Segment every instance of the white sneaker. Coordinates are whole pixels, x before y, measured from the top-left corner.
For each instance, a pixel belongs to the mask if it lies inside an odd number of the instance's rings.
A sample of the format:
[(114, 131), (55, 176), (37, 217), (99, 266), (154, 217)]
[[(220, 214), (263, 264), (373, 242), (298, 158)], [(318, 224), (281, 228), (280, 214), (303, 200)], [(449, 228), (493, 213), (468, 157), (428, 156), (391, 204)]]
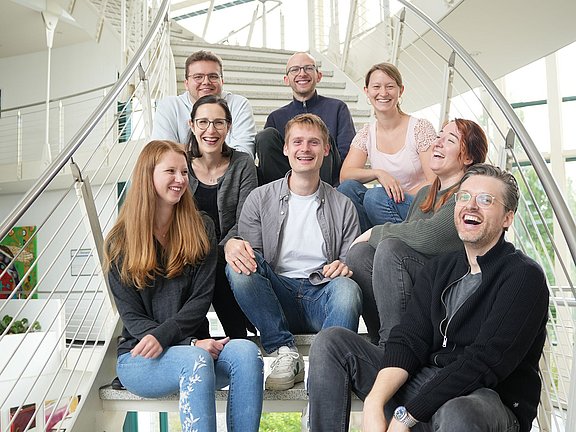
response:
[(282, 346), (278, 350), (277, 358), (271, 363), (271, 372), (266, 379), (265, 388), (269, 390), (286, 390), (293, 387), (295, 383), (303, 381), (305, 376), (304, 363), (296, 348), (291, 348), (286, 346)]

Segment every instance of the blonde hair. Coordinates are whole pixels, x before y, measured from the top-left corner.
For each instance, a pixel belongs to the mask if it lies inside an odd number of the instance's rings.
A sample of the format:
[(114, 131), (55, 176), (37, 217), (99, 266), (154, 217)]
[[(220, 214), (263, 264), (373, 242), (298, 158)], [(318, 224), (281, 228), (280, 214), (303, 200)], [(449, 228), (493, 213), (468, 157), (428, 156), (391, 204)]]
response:
[(186, 153), (178, 143), (156, 140), (147, 144), (140, 154), (135, 166), (130, 187), (115, 224), (107, 236), (105, 242), (105, 253), (104, 268), (107, 273), (114, 264), (118, 269), (122, 283), (132, 285), (139, 289), (144, 289), (157, 275), (161, 274), (168, 278), (172, 278), (182, 273), (186, 264), (196, 265), (208, 254), (211, 246), (202, 217), (195, 205), (189, 186), (178, 203), (174, 205), (174, 211), (171, 223), (166, 236), (165, 263), (158, 262), (154, 234), (154, 222), (157, 196), (153, 181), (153, 175), (155, 167), (166, 153), (173, 151), (186, 158)]
[(318, 116), (314, 114), (310, 113), (305, 113), (303, 114), (299, 114), (294, 117), (288, 121), (285, 127), (285, 143), (288, 144), (291, 131), (292, 128), (296, 125), (311, 127), (317, 128), (320, 133), (323, 144), (325, 147), (330, 145), (330, 141), (329, 131), (326, 125), (322, 119)]

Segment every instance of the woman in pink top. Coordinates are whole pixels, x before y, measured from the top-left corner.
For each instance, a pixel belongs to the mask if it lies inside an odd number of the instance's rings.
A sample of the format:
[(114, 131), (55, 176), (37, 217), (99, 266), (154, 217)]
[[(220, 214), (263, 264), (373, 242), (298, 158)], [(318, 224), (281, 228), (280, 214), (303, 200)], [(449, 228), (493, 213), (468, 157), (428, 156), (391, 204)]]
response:
[[(429, 121), (413, 117), (401, 111), (399, 99), (404, 90), (401, 74), (394, 65), (387, 63), (380, 63), (373, 66), (366, 75), (364, 90), (375, 113), (375, 121), (364, 126), (356, 135), (351, 144), (350, 149), (341, 169), (340, 176), (341, 185), (337, 189), (352, 200), (358, 212), (362, 233), (373, 226), (389, 222), (400, 222), (404, 220), (414, 196), (423, 185), (433, 182), (435, 176), (428, 167), (430, 146), (436, 137), (435, 129)], [(376, 180), (377, 186), (368, 189), (364, 184)], [(365, 167), (368, 160), (370, 167)]]

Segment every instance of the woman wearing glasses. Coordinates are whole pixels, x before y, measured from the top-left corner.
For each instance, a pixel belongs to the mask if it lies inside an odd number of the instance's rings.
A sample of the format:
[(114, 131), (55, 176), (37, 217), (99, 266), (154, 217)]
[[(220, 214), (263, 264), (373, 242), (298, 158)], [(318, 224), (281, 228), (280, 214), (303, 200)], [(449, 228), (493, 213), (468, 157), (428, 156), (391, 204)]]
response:
[(135, 165), (130, 188), (117, 220), (106, 239), (105, 248), (105, 269), (124, 327), (118, 342), (117, 374), (127, 390), (143, 397), (156, 398), (179, 392), (180, 417), (183, 431), (216, 431), (215, 390), (229, 385), (227, 419), (229, 430), (257, 432), (261, 413), (263, 385), (263, 362), (257, 346), (248, 340), (211, 339), (204, 325), (212, 296), (217, 256), (213, 222), (197, 210), (188, 185), (188, 166), (185, 152), (179, 144), (169, 141), (151, 141), (142, 151)]
[[(387, 63), (380, 63), (371, 67), (366, 75), (364, 91), (374, 110), (375, 120), (365, 126), (357, 133), (350, 146), (350, 150), (342, 165), (338, 190), (350, 198), (358, 211), (362, 233), (373, 226), (389, 222), (401, 222), (405, 219), (414, 196), (425, 185), (434, 181), (434, 173), (429, 169), (430, 149), (436, 135), (435, 129), (429, 121), (411, 116), (403, 112), (400, 107), (400, 98), (404, 91), (402, 77), (399, 71), (394, 65)], [(374, 180), (378, 183), (375, 187), (368, 188), (363, 185)], [(370, 166), (366, 167), (367, 160)]]
[(247, 337), (247, 327), (255, 334), (255, 330), (247, 319), (235, 300), (224, 271), (226, 264), (224, 250), (224, 244), (237, 234), (237, 221), (246, 197), (257, 185), (256, 168), (252, 159), (248, 154), (234, 150), (227, 145), (225, 140), (232, 123), (231, 113), (225, 100), (217, 96), (209, 95), (198, 99), (193, 106), (189, 125), (191, 130), (186, 150), (191, 164), (190, 176), (190, 185), (198, 208), (208, 214), (214, 221), (218, 243), (218, 264), (216, 270), (216, 281), (213, 304), (215, 310), (227, 336), (234, 338)]
[(454, 222), (455, 193), (466, 170), (474, 164), (484, 162), (488, 151), (487, 139), (479, 125), (470, 120), (456, 119), (445, 125), (431, 146), (429, 166), (436, 177), (432, 184), (424, 187), (417, 193), (409, 210), (406, 220), (400, 223), (387, 223), (375, 226), (358, 237), (347, 255), (348, 266), (353, 272), (353, 278), (361, 287), (363, 294), (363, 316), (371, 341), (376, 344), (382, 344), (387, 340), (390, 329), (398, 323), (410, 299), (413, 282), (421, 268), (430, 258), (439, 254), (456, 250), (462, 247)]

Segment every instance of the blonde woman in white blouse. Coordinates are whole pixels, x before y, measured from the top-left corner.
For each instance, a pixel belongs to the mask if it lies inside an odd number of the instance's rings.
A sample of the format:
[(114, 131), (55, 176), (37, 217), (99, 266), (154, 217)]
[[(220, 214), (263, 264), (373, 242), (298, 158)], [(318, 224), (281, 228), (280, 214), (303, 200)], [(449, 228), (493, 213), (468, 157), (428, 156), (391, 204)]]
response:
[[(401, 110), (399, 100), (404, 90), (401, 74), (394, 65), (387, 63), (380, 63), (373, 66), (366, 75), (364, 90), (375, 112), (375, 120), (362, 128), (356, 135), (351, 144), (350, 149), (341, 169), (339, 190), (353, 201), (358, 212), (362, 233), (373, 226), (389, 222), (397, 223), (405, 219), (414, 196), (421, 187), (432, 182), (435, 177), (429, 167), (431, 144), (436, 137), (436, 131), (429, 121), (410, 116)], [(376, 187), (367, 187), (363, 184), (378, 181)], [(369, 168), (365, 165), (369, 160)]]

